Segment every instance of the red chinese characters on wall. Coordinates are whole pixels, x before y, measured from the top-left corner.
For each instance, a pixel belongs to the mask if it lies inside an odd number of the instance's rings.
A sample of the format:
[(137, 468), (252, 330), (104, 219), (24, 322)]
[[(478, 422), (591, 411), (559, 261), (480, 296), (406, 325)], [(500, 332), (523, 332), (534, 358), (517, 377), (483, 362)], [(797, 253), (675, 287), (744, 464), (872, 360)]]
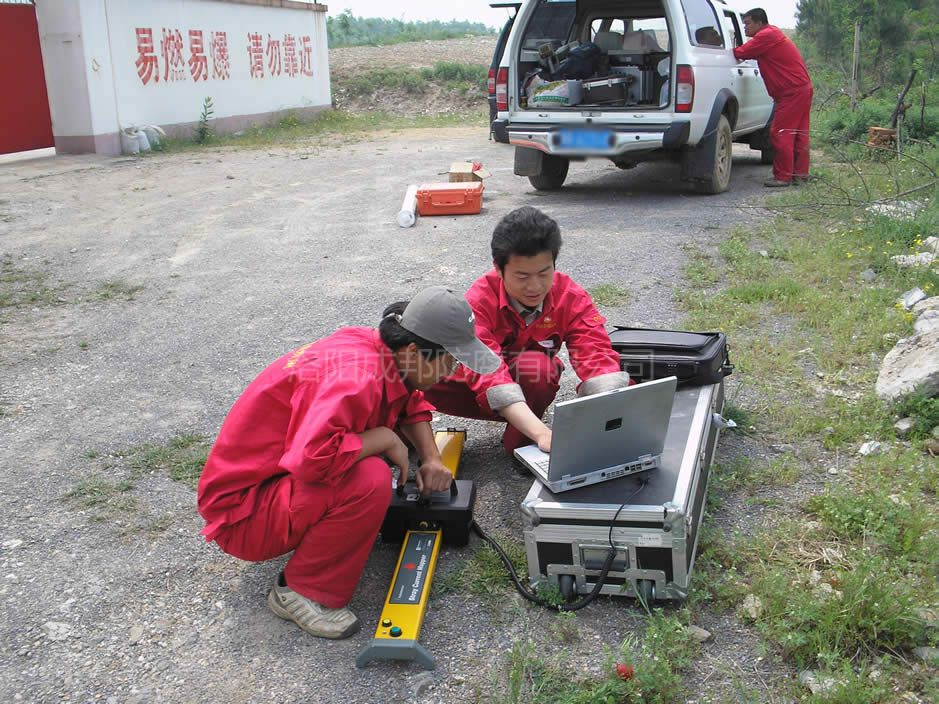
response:
[[(232, 68), (227, 32), (215, 31), (207, 33), (200, 29), (187, 29), (188, 45), (184, 42), (182, 30), (175, 28), (161, 28), (159, 52), (155, 43), (153, 28), (135, 28), (136, 49), (135, 68), (142, 85), (188, 81), (230, 80)], [(255, 79), (286, 77), (313, 77), (312, 40), (310, 36), (295, 36), (287, 33), (282, 37), (267, 34), (267, 43), (260, 32), (247, 32), (245, 48), (248, 55), (248, 77)]]

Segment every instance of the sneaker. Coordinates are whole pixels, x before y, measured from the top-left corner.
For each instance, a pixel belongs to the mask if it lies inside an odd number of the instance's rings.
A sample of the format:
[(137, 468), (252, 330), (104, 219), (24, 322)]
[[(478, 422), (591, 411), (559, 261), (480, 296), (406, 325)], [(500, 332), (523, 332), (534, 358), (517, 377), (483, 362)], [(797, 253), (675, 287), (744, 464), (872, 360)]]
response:
[(771, 179), (764, 182), (764, 187), (774, 188), (781, 187), (786, 187), (790, 186), (790, 181), (783, 181), (775, 179)]
[(353, 612), (346, 608), (331, 609), (321, 605), (293, 591), (287, 585), (282, 572), (270, 592), (267, 599), (269, 607), (279, 618), (295, 622), (301, 629), (314, 636), (331, 639), (341, 639), (351, 636), (359, 630), (360, 624), (359, 620)]

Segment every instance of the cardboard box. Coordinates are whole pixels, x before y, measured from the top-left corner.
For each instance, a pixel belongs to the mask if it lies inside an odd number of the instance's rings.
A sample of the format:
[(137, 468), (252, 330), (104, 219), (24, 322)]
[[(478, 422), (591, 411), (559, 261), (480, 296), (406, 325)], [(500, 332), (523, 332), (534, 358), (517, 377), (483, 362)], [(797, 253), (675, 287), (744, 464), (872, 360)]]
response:
[(483, 166), (478, 162), (455, 162), (451, 164), (449, 172), (449, 182), (453, 183), (460, 182), (473, 182), (482, 181), (491, 174), (481, 167)]

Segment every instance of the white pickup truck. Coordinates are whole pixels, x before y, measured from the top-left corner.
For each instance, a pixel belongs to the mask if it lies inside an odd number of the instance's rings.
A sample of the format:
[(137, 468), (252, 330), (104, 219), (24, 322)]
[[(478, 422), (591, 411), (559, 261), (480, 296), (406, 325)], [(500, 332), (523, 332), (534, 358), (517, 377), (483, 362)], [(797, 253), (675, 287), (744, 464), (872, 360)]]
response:
[[(760, 151), (763, 163), (773, 162), (768, 130), (773, 108), (755, 61), (736, 61), (731, 50), (745, 40), (740, 12), (719, 0), (527, 0), (520, 8), (495, 76), (496, 128), (515, 148), (515, 174), (528, 177), (537, 190), (554, 190), (564, 185), (570, 161), (604, 157), (624, 169), (645, 161), (668, 159), (681, 162), (681, 177), (701, 193), (717, 194), (726, 190), (730, 181), (732, 142), (743, 142)], [(553, 90), (549, 103), (544, 97), (544, 86)], [(558, 91), (558, 80), (567, 82)], [(587, 65), (581, 57), (590, 55)]]

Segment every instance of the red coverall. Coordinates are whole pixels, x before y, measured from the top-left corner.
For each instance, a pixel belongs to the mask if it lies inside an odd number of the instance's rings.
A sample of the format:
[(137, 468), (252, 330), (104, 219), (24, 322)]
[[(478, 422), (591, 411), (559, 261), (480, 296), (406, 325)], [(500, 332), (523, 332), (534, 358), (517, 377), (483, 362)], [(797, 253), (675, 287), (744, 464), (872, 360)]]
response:
[[(618, 354), (614, 351), (604, 325), (606, 320), (597, 310), (587, 292), (564, 274), (555, 271), (552, 286), (543, 302), (541, 316), (527, 327), (520, 315), (511, 305), (498, 271), (493, 269), (476, 281), (465, 295), (474, 313), (477, 337), (504, 359), (497, 372), (481, 376), (462, 366), (452, 375), (425, 392), (427, 399), (440, 411), (455, 416), (488, 420), (505, 420), (490, 407), (487, 392), (495, 387), (518, 384), (535, 416), (541, 417), (556, 395), (564, 365), (556, 356), (562, 343), (566, 344), (574, 370), (583, 382), (600, 375), (621, 371)], [(502, 439), (507, 453), (532, 442), (510, 425)]]
[(356, 461), (362, 447), (360, 432), (382, 426), (389, 428), (431, 420), (431, 408), (420, 391), (410, 391), (403, 383), (391, 352), (372, 328), (346, 328), (279, 358), (255, 379), (236, 402), (224, 422), (200, 478), (197, 498), (199, 511), (207, 523), (203, 534), (232, 556), (251, 561), (263, 561), (294, 551), (285, 568), (286, 583), (296, 592), (329, 608), (340, 608), (350, 602), (390, 501), (391, 475), (388, 464), (378, 455)]
[(775, 154), (773, 168), (774, 179), (787, 182), (792, 180), (793, 176), (806, 177), (809, 172), (809, 122), (813, 91), (806, 65), (797, 47), (777, 26), (767, 25), (741, 46), (734, 48), (733, 53), (737, 60), (756, 58), (768, 92), (775, 102), (775, 111), (771, 126), (771, 141)]

